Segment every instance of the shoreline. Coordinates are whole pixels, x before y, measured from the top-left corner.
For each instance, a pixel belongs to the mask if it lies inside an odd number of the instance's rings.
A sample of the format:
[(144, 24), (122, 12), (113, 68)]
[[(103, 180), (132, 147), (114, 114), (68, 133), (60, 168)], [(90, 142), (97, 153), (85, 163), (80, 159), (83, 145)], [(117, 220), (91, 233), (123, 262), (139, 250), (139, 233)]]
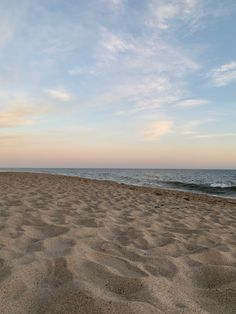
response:
[(0, 171), (0, 176), (2, 173), (13, 174), (32, 174), (49, 175), (63, 177), (75, 178), (98, 182), (104, 182), (108, 184), (110, 183), (113, 184), (117, 184), (120, 186), (127, 186), (127, 187), (132, 189), (133, 187), (137, 188), (154, 190), (166, 192), (171, 193), (173, 192), (175, 195), (175, 191), (178, 195), (178, 193), (183, 194), (181, 193), (187, 194), (190, 196), (197, 196), (197, 198), (200, 196), (204, 196), (216, 199), (221, 199), (235, 202), (236, 204), (236, 197), (218, 195), (207, 193), (196, 191), (183, 190), (179, 189), (164, 188), (157, 186), (147, 186), (124, 183), (121, 183), (117, 181), (113, 180), (98, 179), (92, 178), (87, 178), (76, 175), (72, 175), (42, 172), (38, 172), (12, 171)]
[(73, 314), (137, 314), (141, 312), (149, 314), (163, 313), (168, 314), (210, 313), (219, 314), (236, 313), (236, 202), (223, 198), (177, 191), (172, 191), (155, 188), (133, 186), (110, 181), (93, 180), (74, 176), (21, 172), (0, 172), (0, 313), (5, 314), (29, 314), (33, 313), (58, 314), (68, 313)]

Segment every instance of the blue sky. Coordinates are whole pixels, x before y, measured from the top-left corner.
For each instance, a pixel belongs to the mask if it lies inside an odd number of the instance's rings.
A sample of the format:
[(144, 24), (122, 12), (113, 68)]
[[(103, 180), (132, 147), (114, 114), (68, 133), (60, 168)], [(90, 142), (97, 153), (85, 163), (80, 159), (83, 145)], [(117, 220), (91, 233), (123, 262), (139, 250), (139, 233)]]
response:
[(236, 2), (232, 0), (217, 1), (207, 0), (180, 0), (172, 1), (152, 0), (146, 1), (112, 0), (83, 1), (63, 0), (38, 1), (34, 0), (10, 1), (0, 0), (0, 131), (0, 143), (1, 147), (0, 166), (78, 166), (140, 167), (235, 168), (236, 164), (236, 43), (235, 39), (236, 19)]

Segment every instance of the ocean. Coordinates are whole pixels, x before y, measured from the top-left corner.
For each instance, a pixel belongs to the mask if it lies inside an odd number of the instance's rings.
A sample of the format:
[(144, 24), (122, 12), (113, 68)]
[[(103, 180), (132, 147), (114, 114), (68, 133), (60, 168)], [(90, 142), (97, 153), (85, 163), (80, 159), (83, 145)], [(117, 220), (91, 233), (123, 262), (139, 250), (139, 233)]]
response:
[(71, 176), (77, 176), (94, 179), (115, 181), (115, 182), (140, 186), (157, 187), (176, 190), (189, 191), (195, 193), (209, 194), (211, 195), (236, 198), (236, 170), (198, 170), (176, 169), (115, 169), (93, 168), (3, 168), (0, 171), (35, 172), (66, 175)]

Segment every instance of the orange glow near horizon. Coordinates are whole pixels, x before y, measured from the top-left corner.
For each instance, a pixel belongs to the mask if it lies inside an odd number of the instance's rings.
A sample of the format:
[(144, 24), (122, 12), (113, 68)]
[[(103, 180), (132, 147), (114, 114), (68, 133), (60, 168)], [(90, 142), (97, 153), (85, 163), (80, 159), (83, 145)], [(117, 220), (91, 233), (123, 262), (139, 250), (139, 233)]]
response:
[(197, 147), (190, 149), (188, 147), (174, 148), (160, 146), (156, 147), (146, 145), (145, 148), (141, 147), (127, 147), (125, 148), (108, 145), (99, 147), (85, 147), (77, 145), (64, 145), (61, 143), (57, 145), (46, 144), (42, 145), (30, 143), (31, 145), (26, 144), (19, 146), (17, 144), (5, 147), (1, 147), (0, 167), (106, 167), (121, 167), (136, 168), (134, 167), (161, 168), (235, 168), (236, 152), (231, 149), (227, 149), (220, 151), (216, 148), (205, 148), (201, 150)]

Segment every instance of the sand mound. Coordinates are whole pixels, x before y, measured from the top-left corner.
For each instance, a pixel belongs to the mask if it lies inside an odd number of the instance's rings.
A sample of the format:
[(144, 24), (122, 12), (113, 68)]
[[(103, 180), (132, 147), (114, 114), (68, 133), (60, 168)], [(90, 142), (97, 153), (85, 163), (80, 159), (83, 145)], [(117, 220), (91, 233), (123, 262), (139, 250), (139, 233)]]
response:
[(236, 313), (236, 201), (147, 188), (130, 187), (113, 183), (69, 177), (40, 174), (8, 173), (0, 173), (0, 314), (82, 313)]

